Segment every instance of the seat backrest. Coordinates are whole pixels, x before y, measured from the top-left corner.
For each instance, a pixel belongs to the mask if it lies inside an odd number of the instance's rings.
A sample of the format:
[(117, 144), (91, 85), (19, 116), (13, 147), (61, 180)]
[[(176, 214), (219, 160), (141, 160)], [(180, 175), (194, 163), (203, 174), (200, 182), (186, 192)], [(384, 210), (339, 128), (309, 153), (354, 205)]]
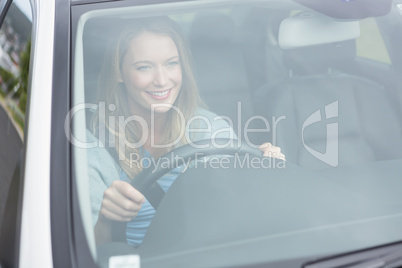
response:
[[(344, 165), (396, 158), (402, 156), (402, 141), (400, 133), (400, 121), (391, 104), (388, 95), (381, 85), (362, 77), (349, 75), (335, 70), (343, 64), (349, 64), (354, 59), (355, 51), (355, 44), (353, 40), (345, 42), (290, 50), (284, 52), (284, 61), (289, 70), (290, 75), (279, 86), (273, 87), (267, 84), (257, 90), (254, 96), (258, 111), (268, 117), (287, 116), (278, 125), (276, 131), (276, 145), (280, 146), (289, 161), (308, 168), (317, 169), (331, 167), (330, 163), (323, 161), (326, 155), (333, 153), (339, 162), (333, 165)], [(318, 118), (309, 122), (315, 112)]]
[(241, 114), (243, 118), (248, 118), (253, 114), (251, 97), (248, 82), (246, 68), (241, 46), (237, 41), (235, 26), (230, 16), (225, 14), (212, 12), (198, 13), (190, 27), (189, 39), (193, 56), (195, 63), (195, 69), (198, 88), (202, 98), (210, 110), (218, 114), (230, 117), (234, 124), (234, 128), (237, 129), (238, 109), (238, 102), (242, 103)]

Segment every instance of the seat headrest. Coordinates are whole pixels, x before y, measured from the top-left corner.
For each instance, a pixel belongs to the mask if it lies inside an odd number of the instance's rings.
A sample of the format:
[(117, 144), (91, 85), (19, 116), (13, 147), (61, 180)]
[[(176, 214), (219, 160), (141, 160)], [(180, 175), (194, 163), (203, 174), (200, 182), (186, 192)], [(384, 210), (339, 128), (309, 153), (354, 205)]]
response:
[(348, 41), (340, 42), (322, 45), (312, 46), (294, 49), (286, 50), (283, 51), (283, 55), (285, 66), (294, 73), (301, 74), (309, 74), (324, 73), (328, 71), (328, 68), (339, 68), (339, 66), (350, 63), (354, 59), (356, 52), (355, 40), (350, 40)]

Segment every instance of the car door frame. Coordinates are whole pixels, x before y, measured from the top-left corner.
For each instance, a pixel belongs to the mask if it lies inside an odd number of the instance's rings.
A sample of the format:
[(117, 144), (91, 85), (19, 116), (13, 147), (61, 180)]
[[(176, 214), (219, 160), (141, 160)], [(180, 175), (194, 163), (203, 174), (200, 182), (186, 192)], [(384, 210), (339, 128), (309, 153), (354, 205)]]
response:
[(2, 24), (9, 9), (13, 1), (14, 0), (6, 0), (5, 2), (1, 3), (0, 4), (0, 28)]
[[(24, 164), (24, 149), (21, 150), (19, 159), (13, 173), (8, 191), (8, 195), (6, 200), (6, 204), (0, 231), (0, 267), (19, 267), (19, 257), (21, 221), (22, 207), (23, 184)], [(13, 2), (13, 0), (6, 0), (0, 4), (0, 27), (2, 26), (4, 21)]]

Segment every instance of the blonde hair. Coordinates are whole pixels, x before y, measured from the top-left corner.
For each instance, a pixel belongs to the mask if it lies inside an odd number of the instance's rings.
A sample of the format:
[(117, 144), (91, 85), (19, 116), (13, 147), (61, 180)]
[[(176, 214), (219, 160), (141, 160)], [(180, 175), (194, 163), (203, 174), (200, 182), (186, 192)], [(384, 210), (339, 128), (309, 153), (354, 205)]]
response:
[[(167, 17), (151, 17), (145, 18), (130, 20), (122, 30), (119, 36), (109, 48), (99, 77), (98, 86), (98, 101), (104, 101), (106, 106), (115, 105), (113, 112), (106, 108), (106, 118), (96, 112), (92, 120), (93, 131), (96, 133), (96, 127), (103, 123), (109, 131), (109, 135), (112, 135), (116, 144), (114, 148), (119, 160), (119, 164), (130, 178), (134, 178), (143, 168), (137, 165), (133, 166), (130, 162), (130, 155), (135, 154), (141, 156), (140, 148), (135, 148), (131, 145), (140, 141), (142, 133), (141, 125), (136, 121), (131, 121), (124, 127), (119, 124), (117, 119), (113, 125), (104, 119), (113, 116), (124, 116), (124, 118), (131, 116), (128, 105), (125, 87), (123, 83), (119, 82), (119, 78), (122, 62), (129, 48), (131, 40), (136, 37), (145, 32), (149, 32), (169, 36), (174, 42), (178, 50), (182, 72), (182, 86), (179, 94), (174, 104), (181, 111), (184, 116), (185, 124), (190, 117), (194, 115), (199, 105), (203, 105), (198, 94), (196, 83), (193, 72), (193, 64), (191, 54), (188, 46), (179, 26), (172, 20)], [(178, 113), (173, 112), (171, 108), (168, 112), (168, 120), (167, 125), (169, 126), (163, 134), (160, 144), (170, 144), (177, 140), (182, 130), (182, 120)], [(184, 135), (177, 145), (182, 145), (188, 143)], [(174, 146), (170, 146), (167, 151), (173, 150)]]

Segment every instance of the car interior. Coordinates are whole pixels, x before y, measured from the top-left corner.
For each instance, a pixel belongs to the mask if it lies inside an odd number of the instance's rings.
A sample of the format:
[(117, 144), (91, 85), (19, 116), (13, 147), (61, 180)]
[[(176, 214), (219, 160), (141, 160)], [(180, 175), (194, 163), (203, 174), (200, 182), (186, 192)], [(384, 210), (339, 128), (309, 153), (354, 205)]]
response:
[[(304, 178), (311, 178), (312, 182), (297, 187), (323, 189), (313, 173), (303, 174), (304, 170), (315, 171), (319, 173), (330, 168), (357, 167), (371, 163), (402, 158), (402, 83), (395, 66), (400, 63), (390, 60), (396, 48), (390, 45), (392, 36), (384, 29), (391, 23), (387, 17), (370, 18), (366, 19), (378, 32), (377, 38), (382, 39), (380, 48), (388, 55), (382, 62), (362, 57), (362, 39), (364, 35), (364, 14), (347, 13), (348, 16), (355, 16), (358, 20), (332, 18), (333, 26), (351, 30), (329, 34), (326, 27), (310, 29), (315, 25), (327, 25), (329, 17), (320, 15), (311, 7), (287, 2), (287, 4), (267, 5), (262, 4), (227, 6), (219, 8), (208, 8), (195, 12), (183, 12), (171, 15), (183, 28), (192, 52), (198, 89), (202, 99), (210, 110), (232, 121), (234, 129), (238, 136), (246, 127), (261, 130), (249, 134), (250, 141), (256, 145), (269, 141), (283, 150), (289, 165), (299, 167)], [(84, 86), (85, 102), (96, 103), (97, 79), (109, 39), (116, 37), (116, 30), (126, 19), (96, 17), (86, 21), (82, 37)], [(163, 208), (148, 238), (144, 242), (145, 247), (152, 244), (152, 251), (158, 253), (156, 237), (166, 236), (163, 241), (171, 241), (173, 234), (157, 229), (171, 219)], [(336, 147), (336, 160), (322, 161)], [(164, 208), (175, 201), (173, 193), (164, 204)], [(294, 40), (282, 38), (298, 34), (305, 36)], [(191, 181), (190, 176), (197, 178), (201, 175), (191, 173), (185, 177)], [(185, 214), (178, 217), (185, 221), (192, 215)], [(181, 184), (171, 191), (180, 194), (179, 187), (185, 187)], [(193, 205), (191, 197), (180, 196)], [(189, 226), (175, 226), (173, 232)], [(319, 195), (332, 193), (326, 188)], [(179, 220), (173, 220), (169, 226), (176, 225)], [(86, 122), (90, 121), (91, 113), (87, 113)], [(195, 216), (192, 222), (203, 221)], [(257, 116), (255, 120), (248, 121), (252, 116)], [(203, 239), (198, 235), (193, 239)], [(266, 122), (270, 124), (268, 132)], [(181, 213), (180, 209), (174, 213)]]
[[(248, 119), (256, 115), (265, 117), (269, 122), (272, 117), (287, 116), (278, 125), (275, 142), (285, 153), (287, 160), (304, 167), (314, 169), (320, 169), (329, 167), (305, 150), (301, 141), (303, 122), (309, 115), (333, 102), (338, 100), (339, 120), (339, 165), (354, 164), (402, 157), (402, 140), (400, 136), (401, 122), (397, 118), (401, 115), (400, 100), (389, 86), (397, 83), (393, 69), (387, 70), (394, 81), (384, 82), (371, 76), (365, 69), (364, 63), (356, 57), (356, 39), (342, 40), (343, 36), (338, 36), (341, 41), (281, 49), (278, 43), (280, 24), (292, 11), (282, 11), (277, 14), (272, 10), (263, 10), (255, 7), (244, 10), (233, 8), (230, 13), (225, 10), (202, 11), (194, 15), (191, 21), (182, 22), (183, 29), (187, 29), (187, 36), (194, 60), (196, 77), (200, 94), (207, 107), (218, 115), (229, 117), (232, 120), (234, 131), (243, 130)], [(97, 78), (105, 49), (109, 38), (112, 38), (116, 21), (88, 21), (84, 41), (86, 99), (92, 103), (96, 103), (96, 92)], [(317, 150), (325, 154), (327, 139), (331, 142), (334, 137), (327, 137), (325, 124), (316, 124), (303, 131), (305, 141)], [(272, 142), (272, 128), (270, 132), (250, 133), (250, 139), (255, 145), (268, 141)], [(255, 119), (250, 122), (249, 128), (262, 129), (266, 127), (261, 120)], [(297, 15), (302, 18), (307, 16), (311, 10)], [(282, 31), (283, 35), (290, 34)]]

